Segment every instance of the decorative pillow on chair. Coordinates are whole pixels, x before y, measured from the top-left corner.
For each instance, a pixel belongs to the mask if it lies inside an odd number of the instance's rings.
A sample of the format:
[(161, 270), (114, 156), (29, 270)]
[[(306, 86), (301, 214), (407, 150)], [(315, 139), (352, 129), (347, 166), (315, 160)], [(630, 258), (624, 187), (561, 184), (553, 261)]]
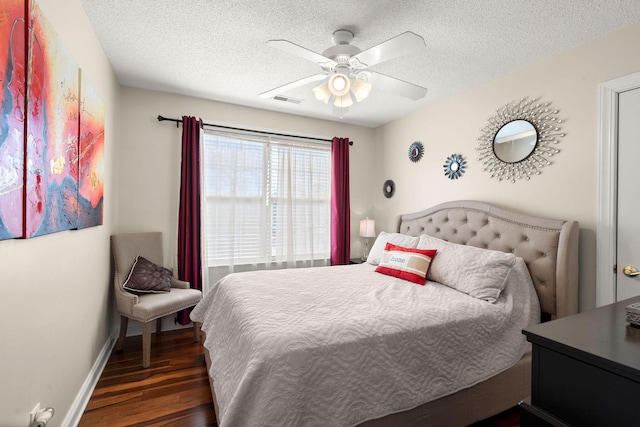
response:
[(383, 231), (377, 237), (369, 253), (367, 260), (368, 264), (379, 265), (381, 257), (387, 243), (391, 243), (400, 246), (408, 248), (416, 248), (420, 237), (414, 237), (398, 233), (387, 233)]
[(168, 269), (155, 264), (141, 256), (137, 256), (127, 279), (123, 284), (123, 288), (134, 293), (170, 293), (172, 272)]
[(423, 285), (425, 284), (427, 274), (432, 260), (436, 254), (437, 250), (428, 250), (402, 247), (391, 243), (387, 243), (383, 252), (379, 265), (375, 271)]
[(433, 262), (426, 279), (440, 283), (479, 299), (494, 303), (498, 298), (505, 286), (507, 278), (517, 258), (514, 254), (448, 242), (428, 235), (421, 235), (418, 248), (434, 248), (438, 250), (438, 258)]

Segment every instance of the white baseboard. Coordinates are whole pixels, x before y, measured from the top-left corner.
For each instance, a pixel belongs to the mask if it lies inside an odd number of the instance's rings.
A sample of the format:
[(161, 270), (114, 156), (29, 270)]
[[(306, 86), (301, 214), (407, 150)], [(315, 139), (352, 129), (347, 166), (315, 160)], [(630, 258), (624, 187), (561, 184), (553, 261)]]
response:
[(77, 427), (93, 392), (107, 363), (112, 351), (116, 344), (119, 332), (117, 327), (107, 339), (100, 353), (87, 377), (84, 382), (73, 403), (60, 425)]

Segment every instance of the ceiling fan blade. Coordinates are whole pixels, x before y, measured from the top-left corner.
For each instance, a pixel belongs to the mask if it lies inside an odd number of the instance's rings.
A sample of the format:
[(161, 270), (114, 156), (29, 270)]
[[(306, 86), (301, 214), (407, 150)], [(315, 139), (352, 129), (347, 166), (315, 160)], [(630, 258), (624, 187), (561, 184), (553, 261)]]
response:
[(299, 80), (294, 81), (284, 85), (262, 93), (258, 97), (265, 98), (270, 98), (274, 96), (288, 91), (305, 85), (309, 83), (319, 81), (324, 79), (328, 76), (325, 74), (318, 74), (309, 76)]
[(293, 54), (325, 67), (332, 67), (337, 65), (333, 60), (315, 52), (286, 40), (270, 40), (266, 42), (268, 45), (289, 53)]
[(424, 97), (427, 93), (427, 89), (423, 87), (392, 77), (388, 76), (368, 70), (371, 74), (368, 80), (372, 85), (373, 89), (372, 90), (380, 89), (386, 92), (400, 95), (413, 100), (418, 100)]
[(408, 31), (361, 52), (351, 58), (354, 58), (366, 67), (372, 66), (388, 60), (396, 58), (426, 47), (424, 39), (420, 36), (412, 32)]

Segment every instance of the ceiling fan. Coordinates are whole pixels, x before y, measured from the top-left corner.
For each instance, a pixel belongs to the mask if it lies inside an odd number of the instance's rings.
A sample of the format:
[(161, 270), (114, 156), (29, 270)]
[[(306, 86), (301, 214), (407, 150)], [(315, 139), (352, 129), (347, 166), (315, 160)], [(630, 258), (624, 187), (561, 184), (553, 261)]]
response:
[(316, 98), (339, 109), (341, 113), (352, 104), (366, 98), (373, 87), (414, 100), (422, 99), (426, 94), (427, 89), (417, 85), (370, 70), (369, 68), (380, 63), (414, 52), (425, 47), (424, 38), (414, 33), (408, 31), (363, 51), (351, 44), (355, 34), (348, 30), (341, 29), (334, 32), (332, 39), (334, 45), (320, 54), (286, 40), (268, 40), (268, 45), (299, 56), (318, 64), (323, 72), (300, 79), (260, 94), (261, 98), (270, 98), (309, 83), (323, 81), (319, 86), (313, 88)]

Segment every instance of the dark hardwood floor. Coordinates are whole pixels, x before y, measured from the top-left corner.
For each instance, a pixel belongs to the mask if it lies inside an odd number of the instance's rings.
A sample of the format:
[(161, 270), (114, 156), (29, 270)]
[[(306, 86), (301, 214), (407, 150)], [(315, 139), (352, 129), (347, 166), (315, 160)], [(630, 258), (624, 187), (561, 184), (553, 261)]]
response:
[(162, 332), (158, 338), (153, 333), (150, 368), (142, 369), (142, 340), (140, 336), (126, 337), (123, 352), (112, 354), (91, 397), (78, 427), (94, 427), (99, 426), (192, 427), (217, 426), (204, 359), (202, 343), (195, 343), (192, 328), (182, 330)]
[[(141, 336), (126, 338), (123, 352), (112, 354), (91, 397), (78, 427), (94, 427), (98, 426), (119, 427), (131, 426), (160, 427), (217, 427), (204, 359), (202, 343), (196, 343), (193, 339), (193, 329), (189, 329), (164, 332), (157, 338), (153, 334), (153, 346), (151, 352), (151, 366), (147, 369), (142, 368)], [(519, 425), (519, 408), (514, 408), (487, 420), (474, 424), (473, 427), (514, 427)]]

